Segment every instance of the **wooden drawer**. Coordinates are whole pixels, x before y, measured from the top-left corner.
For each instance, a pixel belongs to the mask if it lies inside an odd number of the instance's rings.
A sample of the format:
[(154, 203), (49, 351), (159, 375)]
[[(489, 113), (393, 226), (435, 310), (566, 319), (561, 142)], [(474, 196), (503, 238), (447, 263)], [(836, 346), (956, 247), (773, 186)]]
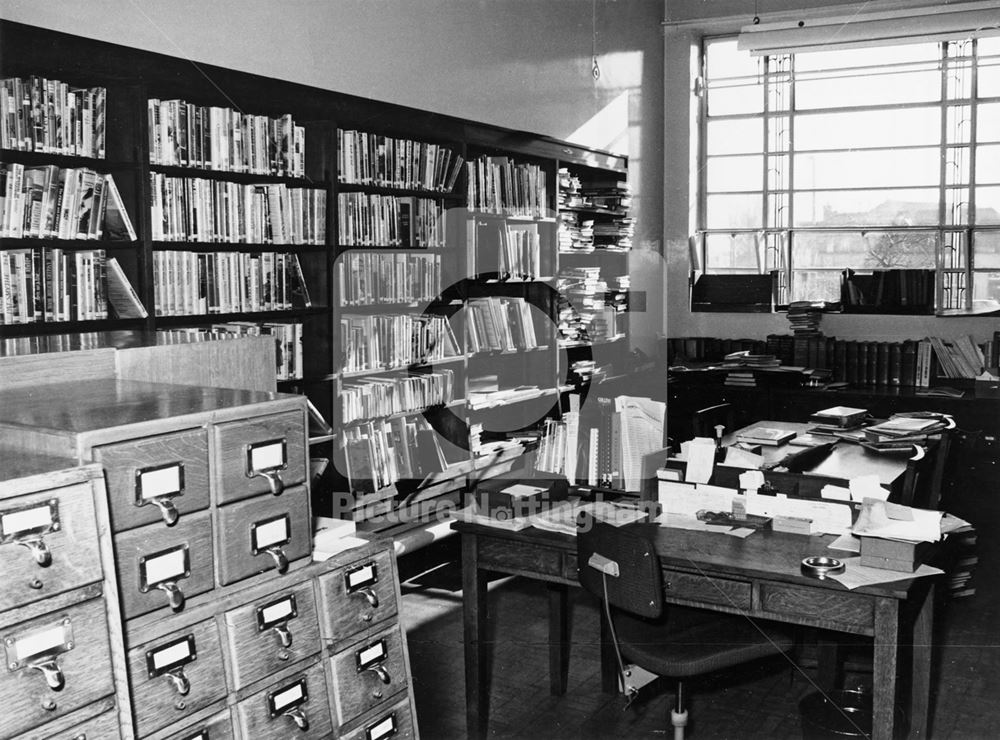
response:
[(103, 464), (107, 483), (113, 530), (120, 531), (156, 522), (168, 525), (189, 513), (207, 508), (210, 502), (207, 434), (203, 429), (147, 438), (94, 448), (94, 459)]
[(331, 659), (332, 679), (333, 683), (332, 690), (336, 715), (339, 723), (344, 724), (350, 722), (362, 714), (385, 702), (405, 688), (408, 680), (402, 640), (399, 627), (394, 627), (369, 637), (334, 655)]
[(312, 581), (272, 593), (266, 597), (227, 612), (225, 616), (228, 651), (234, 684), (234, 688), (238, 689), (294, 663), (319, 653), (321, 645)]
[(334, 737), (332, 721), (329, 708), (326, 683), (321, 662), (315, 664), (306, 670), (281, 681), (236, 704), (236, 716), (241, 738), (248, 740), (289, 740), (293, 738), (324, 740)]
[(32, 494), (0, 500), (0, 572), (2, 579), (0, 590), (0, 611), (58, 594), (83, 585), (102, 580), (97, 530), (91, 484), (78, 484)]
[(390, 552), (382, 551), (369, 558), (354, 562), (321, 575), (318, 580), (320, 588), (320, 624), (324, 639), (335, 642), (346, 638), (372, 625), (397, 614), (396, 590)]
[(129, 650), (128, 667), (137, 736), (142, 736), (183, 719), (225, 697), (227, 693), (221, 646), (217, 627), (214, 620), (206, 620)]
[[(0, 705), (4, 719), (0, 724), (0, 738), (9, 738), (74, 711), (114, 692), (110, 659), (110, 647), (105, 607), (102, 599), (91, 599), (17, 623), (19, 609), (4, 614), (5, 623), (0, 628), (0, 652), (4, 659), (4, 667), (0, 671)], [(33, 666), (45, 666), (46, 674)]]
[(184, 727), (180, 728), (176, 725), (164, 729), (147, 739), (149, 740), (233, 740), (235, 733), (228, 710), (213, 715), (206, 719), (192, 724), (180, 723)]
[[(557, 549), (533, 545), (519, 542), (515, 548), (502, 540), (480, 539), (478, 543), (480, 567), (487, 569), (494, 567), (498, 570), (509, 573), (522, 573), (563, 578), (567, 568), (563, 552)], [(575, 569), (572, 578), (577, 578)]]
[(47, 740), (110, 740), (120, 738), (120, 729), (117, 711), (111, 710), (71, 728), (51, 735), (42, 735)]
[(158, 524), (131, 530), (115, 537), (115, 557), (119, 579), (124, 618), (128, 619), (157, 609), (164, 608), (180, 611), (186, 598), (214, 588), (214, 566), (211, 522), (209, 512), (202, 512), (185, 517), (174, 527), (166, 528)]
[(752, 588), (750, 582), (701, 575), (664, 569), (663, 573), (664, 583), (664, 594), (667, 599), (677, 598), (724, 605), (746, 610), (751, 609), (751, 596)]
[(267, 570), (275, 569), (280, 573), (286, 572), (288, 562), (309, 555), (311, 551), (311, 524), (308, 491), (303, 486), (288, 489), (281, 497), (261, 497), (218, 509), (218, 566), (220, 583), (225, 585)]
[(821, 618), (827, 621), (832, 628), (842, 625), (854, 628), (861, 627), (872, 628), (874, 623), (873, 600), (868, 597), (820, 588), (811, 588), (761, 583), (761, 610), (789, 616), (799, 616), (812, 619)]
[(391, 738), (395, 740), (405, 740), (416, 736), (414, 719), (409, 701), (405, 700), (389, 708), (381, 708), (360, 719), (354, 727), (343, 732), (340, 736), (343, 740), (387, 740)]
[(287, 412), (252, 419), (218, 424), (213, 429), (214, 461), (214, 474), (216, 478), (218, 503), (227, 503), (263, 493), (273, 493), (306, 480), (305, 459), (306, 439), (302, 412)]

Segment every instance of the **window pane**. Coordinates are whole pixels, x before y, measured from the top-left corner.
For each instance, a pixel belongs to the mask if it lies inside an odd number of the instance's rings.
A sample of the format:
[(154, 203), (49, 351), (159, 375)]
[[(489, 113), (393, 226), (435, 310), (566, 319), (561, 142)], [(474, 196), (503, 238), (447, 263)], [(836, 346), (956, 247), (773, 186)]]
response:
[(710, 229), (721, 228), (760, 228), (762, 217), (762, 193), (756, 193), (745, 195), (707, 195), (706, 227)]
[(720, 87), (710, 86), (707, 93), (708, 97), (708, 112), (709, 116), (748, 113), (762, 113), (764, 93), (762, 84), (743, 84), (732, 86)]
[(795, 66), (798, 71), (808, 71), (908, 63), (933, 62), (939, 60), (940, 52), (937, 43), (927, 43), (896, 45), (889, 46), (799, 53), (795, 55)]
[(706, 268), (713, 272), (750, 272), (759, 273), (756, 241), (754, 234), (736, 234), (732, 235), (716, 234), (706, 235), (705, 250)]
[(974, 264), (977, 269), (982, 268), (1000, 268), (1000, 232), (996, 231), (985, 231), (979, 230), (974, 233)]
[(973, 302), (994, 303), (1000, 301), (1000, 272), (989, 272), (985, 273), (975, 273), (973, 277)]
[(793, 201), (795, 226), (898, 225), (932, 225), (938, 222), (938, 191), (933, 189), (897, 189), (893, 190), (825, 191), (794, 194)]
[(976, 190), (976, 224), (1000, 224), (1000, 187), (978, 187)]
[(1000, 103), (985, 103), (979, 105), (978, 109), (977, 132), (977, 140), (983, 142), (1000, 141)]
[(824, 301), (835, 302), (840, 300), (840, 273), (836, 271), (806, 271), (794, 270), (792, 288), (790, 292), (789, 301)]
[(927, 231), (911, 232), (856, 231), (852, 232), (795, 232), (793, 240), (793, 265), (804, 268), (873, 269), (902, 268), (933, 268), (935, 264), (936, 233)]
[(762, 187), (763, 171), (763, 157), (759, 155), (729, 157), (709, 157), (706, 163), (707, 192), (734, 191), (757, 191)]
[(940, 73), (936, 70), (921, 70), (923, 71), (882, 73), (871, 71), (864, 75), (832, 78), (828, 77), (796, 81), (796, 109), (828, 108), (927, 102), (940, 100)]
[(976, 183), (1000, 183), (1000, 144), (996, 145), (978, 146), (976, 153)]
[(794, 186), (799, 189), (830, 189), (854, 187), (887, 187), (905, 185), (937, 185), (940, 180), (940, 151), (936, 148), (907, 150), (878, 150), (809, 154), (797, 154), (794, 158)]
[(706, 74), (709, 80), (716, 80), (722, 78), (749, 76), (756, 76), (759, 72), (759, 60), (745, 51), (738, 50), (736, 37), (724, 39), (711, 39), (706, 41), (705, 49), (706, 59)]
[(1000, 37), (995, 36), (993, 37), (982, 38), (978, 39), (978, 54), (981, 56), (1000, 54)]
[(758, 117), (748, 119), (724, 120), (712, 120), (707, 123), (706, 144), (707, 155), (747, 153), (761, 152), (763, 148), (763, 120)]
[(987, 60), (982, 60), (979, 65), (978, 76), (978, 97), (1000, 97), (1000, 57)]
[(796, 117), (794, 146), (798, 150), (827, 149), (853, 149), (930, 144), (937, 144), (940, 140), (940, 109), (931, 107), (867, 111), (850, 111), (834, 113), (803, 114)]

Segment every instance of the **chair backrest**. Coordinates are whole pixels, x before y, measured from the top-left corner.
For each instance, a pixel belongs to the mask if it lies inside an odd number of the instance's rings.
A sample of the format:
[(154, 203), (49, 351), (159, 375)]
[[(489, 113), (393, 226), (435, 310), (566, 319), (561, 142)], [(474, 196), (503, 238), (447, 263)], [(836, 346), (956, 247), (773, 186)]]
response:
[[(652, 539), (641, 534), (641, 525), (619, 528), (587, 516), (578, 531), (577, 545), (579, 580), (584, 589), (603, 601), (605, 595), (604, 582), (606, 578), (608, 604), (646, 618), (659, 618), (663, 611), (663, 591), (662, 572)], [(615, 563), (619, 575), (604, 575), (601, 570), (590, 565), (592, 558), (595, 563)]]
[(950, 430), (942, 430), (938, 435), (938, 439), (921, 459), (917, 460), (910, 459), (907, 464), (900, 503), (923, 508), (935, 509), (939, 506), (945, 468), (950, 449)]
[(725, 427), (724, 433), (729, 433), (735, 431), (735, 409), (731, 403), (722, 403), (695, 411), (692, 425), (694, 436), (700, 437), (716, 438), (715, 425), (721, 425)]

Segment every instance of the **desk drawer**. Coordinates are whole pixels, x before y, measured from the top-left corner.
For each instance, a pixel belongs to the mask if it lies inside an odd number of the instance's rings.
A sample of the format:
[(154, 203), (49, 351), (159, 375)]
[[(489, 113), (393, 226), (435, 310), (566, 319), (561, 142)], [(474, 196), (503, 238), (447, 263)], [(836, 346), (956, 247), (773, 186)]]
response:
[(102, 577), (92, 491), (90, 484), (79, 484), (23, 496), (0, 500), (0, 612), (18, 605), (24, 605), (90, 583), (100, 581)]
[(748, 582), (664, 569), (663, 573), (665, 594), (668, 599), (675, 598), (724, 605), (745, 610), (751, 609), (751, 584)]
[(227, 612), (225, 617), (234, 688), (238, 689), (294, 663), (319, 653), (321, 645), (312, 581), (290, 588), (277, 591), (252, 603)]
[[(556, 549), (522, 543), (518, 543), (514, 546), (501, 539), (479, 539), (478, 560), (481, 568), (498, 570), (504, 572), (526, 573), (535, 576), (549, 576), (563, 579), (570, 567), (566, 561), (566, 553)], [(574, 580), (577, 578), (575, 566), (572, 571)]]
[(415, 727), (411, 707), (407, 699), (387, 709), (378, 709), (360, 720), (355, 728), (348, 730), (341, 735), (342, 740), (387, 740), (391, 738), (395, 740), (405, 740), (415, 737)]
[(200, 722), (192, 724), (184, 724), (184, 728), (169, 727), (153, 736), (149, 740), (234, 740), (235, 733), (228, 710), (214, 715)]
[(236, 715), (241, 737), (250, 740), (281, 740), (302, 739), (328, 740), (334, 736), (328, 700), (327, 688), (322, 663), (317, 663), (305, 671), (261, 691), (238, 703), (236, 707)]
[(207, 434), (203, 429), (141, 439), (94, 448), (94, 458), (105, 467), (113, 530), (121, 531), (148, 524), (160, 523), (167, 527), (190, 512), (206, 509), (210, 502)]
[(124, 612), (123, 616), (127, 619), (161, 608), (170, 608), (176, 611), (182, 610), (186, 598), (210, 590), (214, 587), (214, 566), (211, 523), (208, 511), (184, 517), (175, 527), (166, 528), (158, 524), (131, 530), (115, 537), (116, 561)]
[(120, 738), (120, 730), (118, 716), (116, 710), (111, 710), (71, 728), (51, 735), (42, 735), (47, 740), (109, 740)]
[(766, 583), (762, 583), (760, 588), (761, 600), (761, 607), (764, 611), (824, 620), (833, 628), (839, 625), (858, 627), (872, 628), (874, 623), (873, 600), (868, 597), (821, 588), (806, 588)]
[(338, 653), (331, 658), (334, 703), (339, 724), (345, 724), (381, 704), (404, 689), (407, 684), (407, 672), (399, 627), (395, 626), (382, 632), (369, 637)]
[(294, 487), (279, 497), (261, 497), (218, 509), (218, 554), (220, 583), (225, 585), (267, 570), (276, 569), (280, 575), (286, 571), (290, 561), (307, 556), (311, 553), (311, 538), (308, 493), (304, 487)]
[(214, 429), (214, 462), (219, 504), (227, 503), (256, 495), (274, 492), (305, 481), (305, 432), (302, 412), (287, 412), (241, 421), (218, 424)]
[[(0, 656), (5, 661), (0, 673), (0, 705), (3, 719), (0, 723), (0, 738), (11, 738), (114, 693), (110, 657), (110, 648), (105, 607), (102, 599), (92, 599), (26, 621), (0, 626)], [(4, 619), (17, 620), (17, 610), (5, 614)]]
[(342, 640), (371, 625), (393, 616), (397, 613), (396, 593), (390, 552), (382, 551), (369, 558), (358, 561), (321, 575), (318, 580), (320, 588), (320, 614), (322, 634), (324, 639), (334, 642)]
[(129, 650), (128, 667), (137, 735), (142, 736), (183, 719), (225, 697), (227, 692), (220, 641), (215, 621), (207, 620)]

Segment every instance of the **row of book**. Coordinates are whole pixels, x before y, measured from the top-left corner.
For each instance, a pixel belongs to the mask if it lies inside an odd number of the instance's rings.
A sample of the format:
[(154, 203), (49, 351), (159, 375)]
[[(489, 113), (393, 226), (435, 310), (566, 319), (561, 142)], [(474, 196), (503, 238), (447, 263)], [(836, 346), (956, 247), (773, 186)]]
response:
[(446, 220), (444, 206), (434, 199), (348, 192), (338, 194), (338, 237), (340, 246), (385, 247), (409, 247), (436, 248), (445, 246), (446, 234)]
[(346, 184), (356, 184), (444, 192), (452, 192), (463, 163), (463, 157), (449, 147), (406, 139), (384, 136), (362, 131), (337, 129), (339, 182)]
[[(771, 336), (768, 341), (756, 339), (740, 338), (691, 337), (670, 337), (665, 340), (667, 360), (670, 365), (686, 362), (712, 362), (721, 361), (726, 355), (739, 351), (748, 351), (754, 354), (763, 354), (770, 351), (777, 355), (770, 346)], [(790, 359), (786, 362), (780, 353), (778, 358), (787, 364), (792, 364)], [(789, 348), (791, 347), (792, 337), (788, 334), (787, 339)], [(772, 335), (776, 342), (782, 335)]]
[(335, 276), (337, 292), (341, 306), (352, 306), (407, 303), (434, 300), (441, 292), (441, 254), (417, 254), (402, 252), (393, 253), (348, 251), (339, 256), (335, 268)]
[(103, 249), (66, 251), (59, 249), (29, 249), (0, 250), (0, 324), (16, 324), (67, 321), (108, 319), (107, 266), (106, 253)]
[(172, 241), (267, 244), (326, 244), (326, 192), (322, 189), (289, 187), (284, 184), (244, 184), (200, 178), (174, 177), (155, 172), (150, 174), (152, 236), (155, 241)]
[(0, 148), (99, 158), (105, 158), (105, 131), (107, 90), (103, 87), (77, 87), (61, 81), (37, 76), (24, 78), (6, 78), (0, 81)]
[(162, 344), (184, 343), (194, 341), (215, 341), (250, 336), (273, 336), (275, 341), (276, 380), (300, 380), (303, 376), (303, 326), (301, 322), (268, 322), (235, 321), (214, 324), (209, 327), (184, 327), (157, 331)]
[(202, 252), (172, 251), (153, 251), (154, 309), (157, 316), (195, 315), (278, 310), (307, 307), (311, 304), (298, 255), (278, 252), (245, 253), (241, 252)]
[(449, 320), (442, 316), (396, 314), (392, 315), (345, 315), (340, 318), (339, 355), (342, 359), (341, 367), (345, 373), (400, 368), (459, 356), (460, 350)]
[(162, 100), (153, 98), (147, 101), (150, 163), (154, 165), (191, 167), (223, 171), (297, 177), (305, 177), (305, 128), (295, 124), (291, 114), (274, 117), (250, 114), (224, 107), (195, 105), (181, 100)]
[(63, 168), (53, 165), (27, 167), (18, 163), (0, 163), (0, 236), (15, 238), (136, 240), (136, 235), (113, 177), (87, 168)]
[(530, 280), (539, 276), (541, 272), (541, 238), (536, 225), (513, 225), (506, 223), (493, 223), (479, 224), (470, 220), (469, 225), (470, 242), (469, 247), (474, 257), (475, 274), (481, 277), (505, 280), (513, 279)]
[(843, 271), (841, 278), (841, 301), (845, 307), (868, 306), (876, 308), (911, 308), (932, 311), (935, 298), (935, 269), (905, 269), (897, 268), (885, 270), (874, 270), (868, 275), (859, 274), (850, 269)]
[(453, 400), (454, 388), (454, 372), (448, 368), (437, 371), (407, 377), (387, 378), (368, 378), (345, 381), (340, 392), (342, 423), (346, 425), (360, 421), (410, 412), (419, 412), (431, 406), (447, 404)]
[(467, 163), (468, 185), (467, 202), (469, 210), (489, 213), (541, 218), (550, 215), (544, 170), (538, 165), (514, 162), (511, 158), (486, 156)]
[(618, 181), (611, 185), (600, 187), (584, 186), (578, 176), (572, 174), (568, 168), (563, 167), (557, 171), (558, 193), (558, 205), (562, 208), (577, 208), (608, 211), (617, 214), (622, 214), (630, 208), (632, 199), (630, 187), (627, 181)]
[(520, 297), (493, 297), (473, 298), (466, 303), (468, 348), (470, 352), (532, 350), (539, 346), (535, 324), (536, 315), (540, 317), (540, 312), (532, 310), (532, 306)]

